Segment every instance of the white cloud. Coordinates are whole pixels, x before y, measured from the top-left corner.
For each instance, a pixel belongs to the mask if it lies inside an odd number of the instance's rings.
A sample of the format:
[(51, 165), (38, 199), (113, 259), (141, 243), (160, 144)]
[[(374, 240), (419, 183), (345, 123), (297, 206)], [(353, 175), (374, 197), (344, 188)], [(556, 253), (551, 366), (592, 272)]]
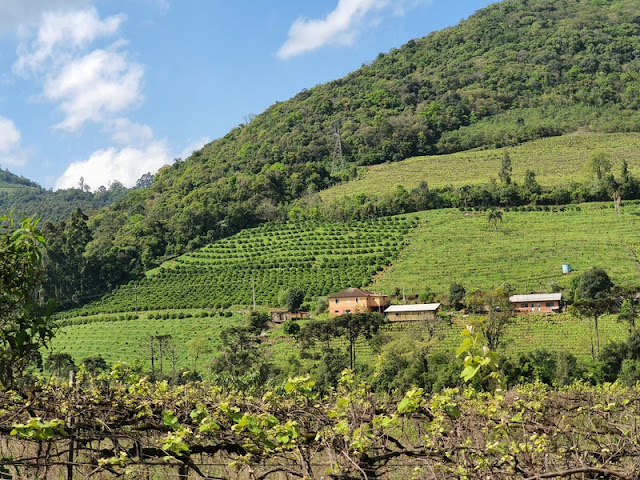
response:
[(27, 155), (21, 147), (21, 133), (16, 127), (13, 121), (7, 118), (0, 116), (0, 164), (3, 164), (13, 166), (19, 166), (24, 165), (27, 161)]
[(193, 152), (202, 148), (203, 146), (212, 140), (208, 137), (204, 137), (189, 143), (182, 151), (178, 156), (178, 158), (185, 159), (189, 157)]
[(60, 9), (75, 7), (87, 4), (87, 0), (55, 0), (55, 5), (52, 5), (52, 0), (0, 0), (0, 34), (12, 31), (22, 25), (27, 25), (39, 20), (44, 10), (50, 11), (53, 7)]
[[(326, 45), (349, 45), (353, 42), (363, 23), (369, 13), (389, 6), (390, 0), (338, 0), (338, 6), (322, 20), (312, 20), (301, 18), (296, 19), (290, 28), (287, 40), (277, 53), (278, 57), (284, 59), (320, 48)], [(396, 12), (400, 11), (396, 7)]]
[(99, 37), (110, 36), (115, 34), (126, 17), (122, 14), (111, 16), (101, 21), (94, 7), (85, 10), (67, 11), (53, 11), (43, 13), (36, 37), (28, 47), (24, 42), (18, 49), (18, 59), (14, 65), (14, 71), (21, 74), (25, 74), (30, 71), (40, 71), (48, 66), (50, 60), (56, 63), (63, 61), (73, 52), (86, 47)]
[(121, 48), (127, 43), (118, 39), (108, 47), (90, 49), (91, 45), (100, 38), (116, 35), (126, 17), (121, 14), (101, 19), (94, 7), (73, 11), (51, 11), (43, 14), (36, 30), (26, 30), (18, 50), (18, 58), (13, 66), (14, 72), (26, 76), (31, 74), (43, 84), (42, 98), (57, 105), (65, 117), (54, 127), (73, 132), (89, 121), (98, 123), (114, 121), (113, 117), (141, 101), (142, 96), (140, 91), (143, 74), (142, 66), (129, 60), (127, 53)]
[(126, 147), (121, 149), (111, 148), (96, 151), (85, 161), (75, 162), (70, 165), (61, 177), (56, 180), (54, 188), (71, 188), (77, 185), (80, 177), (84, 178), (86, 184), (95, 189), (102, 185), (106, 186), (111, 181), (118, 180), (128, 187), (134, 186), (136, 181), (144, 174), (148, 172), (154, 173), (163, 165), (171, 163), (169, 152), (164, 142), (155, 141), (143, 148)]
[(48, 100), (60, 102), (60, 108), (66, 115), (65, 119), (55, 127), (69, 131), (77, 130), (87, 121), (101, 122), (109, 118), (110, 114), (118, 113), (137, 103), (141, 100), (140, 86), (143, 73), (142, 67), (134, 63), (128, 62), (123, 52), (100, 50), (95, 50), (81, 58), (71, 61), (58, 73), (49, 77), (44, 84), (44, 95)]

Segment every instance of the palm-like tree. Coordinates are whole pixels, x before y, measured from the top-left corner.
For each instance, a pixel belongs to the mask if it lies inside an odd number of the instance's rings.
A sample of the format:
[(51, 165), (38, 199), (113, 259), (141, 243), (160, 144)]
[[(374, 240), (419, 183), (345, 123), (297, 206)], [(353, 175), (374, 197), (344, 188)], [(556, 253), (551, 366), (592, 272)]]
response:
[(487, 217), (488, 222), (492, 225), (493, 225), (495, 231), (497, 232), (497, 224), (503, 220), (502, 212), (496, 208), (492, 208), (494, 209), (489, 210)]

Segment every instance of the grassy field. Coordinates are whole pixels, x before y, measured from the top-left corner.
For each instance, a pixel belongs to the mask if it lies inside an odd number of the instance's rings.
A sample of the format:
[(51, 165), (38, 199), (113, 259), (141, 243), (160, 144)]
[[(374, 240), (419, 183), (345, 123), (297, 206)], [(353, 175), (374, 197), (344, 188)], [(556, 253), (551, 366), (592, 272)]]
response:
[[(417, 294), (431, 290), (437, 294), (446, 294), (452, 281), (463, 284), (468, 291), (477, 288), (490, 289), (506, 283), (513, 285), (518, 292), (547, 291), (552, 280), (565, 287), (574, 276), (593, 266), (605, 268), (616, 284), (639, 285), (640, 267), (637, 257), (640, 253), (638, 234), (640, 230), (640, 211), (637, 204), (625, 205), (619, 218), (610, 204), (584, 204), (580, 206), (569, 206), (565, 210), (524, 212), (505, 212), (497, 232), (488, 224), (486, 213), (449, 210), (423, 212), (418, 214), (423, 224), (408, 236), (408, 245), (401, 253), (397, 261), (372, 283), (371, 288), (388, 293), (404, 288), (406, 292)], [(568, 275), (562, 275), (561, 264), (569, 263), (575, 271)]]
[[(517, 183), (522, 183), (526, 169), (532, 169), (536, 174), (536, 178), (542, 187), (565, 186), (574, 181), (582, 182), (588, 179), (584, 166), (594, 152), (604, 151), (613, 164), (613, 172), (618, 175), (623, 158), (627, 160), (630, 171), (636, 175), (640, 174), (640, 133), (616, 133), (612, 134), (575, 134), (546, 138), (506, 149), (509, 153), (513, 169), (512, 178)], [(348, 195), (363, 193), (372, 194), (391, 194), (397, 184), (409, 189), (416, 187), (420, 181), (426, 181), (431, 188), (483, 183), (497, 177), (505, 149), (490, 149), (488, 150), (470, 151), (447, 155), (416, 157), (399, 162), (368, 167), (358, 179), (319, 192), (322, 200), (328, 201)]]
[[(201, 356), (197, 363), (198, 370), (206, 372), (209, 358), (217, 352), (221, 345), (219, 338), (222, 329), (241, 324), (246, 321), (245, 315), (235, 314), (229, 317), (213, 316), (202, 316), (200, 311), (173, 311), (170, 315), (187, 314), (192, 316), (184, 318), (151, 319), (146, 315), (139, 315), (138, 319), (120, 320), (111, 316), (77, 317), (76, 322), (85, 321), (89, 323), (78, 323), (60, 328), (52, 343), (51, 352), (71, 354), (77, 364), (88, 357), (100, 355), (111, 365), (118, 361), (142, 365), (148, 371), (150, 367), (149, 354), (146, 347), (150, 335), (170, 335), (176, 350), (176, 368), (190, 369), (194, 368), (193, 357), (187, 345), (188, 341), (196, 336), (206, 339), (213, 352), (207, 356)], [(557, 352), (569, 352), (582, 359), (591, 358), (591, 340), (588, 323), (565, 314), (545, 316), (538, 314), (516, 316), (513, 324), (507, 328), (504, 347), (500, 352), (507, 355), (526, 353), (542, 348)], [(281, 326), (270, 331), (270, 339), (264, 347), (271, 359), (279, 366), (285, 368), (291, 357), (298, 358), (299, 347), (293, 338), (283, 334)], [(437, 330), (432, 348), (434, 352), (454, 352), (461, 340), (460, 333), (470, 318), (454, 317), (451, 323), (445, 323)], [(409, 347), (424, 334), (424, 325), (417, 323), (392, 324), (384, 328), (383, 335), (390, 341), (400, 341)], [(605, 316), (600, 321), (600, 339), (602, 347), (611, 341), (622, 341), (627, 337), (626, 325), (616, 320), (614, 316)], [(373, 366), (377, 353), (362, 339), (356, 344), (357, 362)], [(164, 373), (170, 373), (172, 367), (170, 356), (166, 355), (163, 367)], [(337, 340), (332, 342), (334, 348), (346, 349), (346, 341)]]
[[(193, 368), (193, 361), (186, 343), (197, 336), (206, 340), (214, 353), (220, 348), (220, 333), (222, 329), (241, 324), (246, 315), (234, 314), (228, 317), (218, 315), (210, 316), (208, 311), (204, 317), (202, 311), (186, 310), (161, 312), (171, 318), (149, 318), (155, 311), (137, 315), (132, 312), (126, 315), (99, 315), (83, 317), (75, 317), (72, 324), (59, 329), (51, 344), (51, 351), (58, 353), (70, 353), (77, 365), (88, 357), (100, 355), (111, 365), (118, 361), (139, 362), (145, 369), (150, 370), (150, 356), (146, 347), (150, 336), (170, 335), (177, 352), (176, 362), (177, 368)], [(164, 361), (164, 372), (168, 373), (172, 365), (167, 356)], [(129, 317), (129, 320), (120, 320), (121, 317)]]

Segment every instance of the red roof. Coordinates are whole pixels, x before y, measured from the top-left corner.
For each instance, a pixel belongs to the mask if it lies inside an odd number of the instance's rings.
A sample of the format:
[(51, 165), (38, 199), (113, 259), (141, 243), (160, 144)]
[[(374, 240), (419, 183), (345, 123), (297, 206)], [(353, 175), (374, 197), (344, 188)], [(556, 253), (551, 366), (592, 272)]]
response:
[(387, 296), (378, 293), (374, 293), (366, 291), (356, 288), (350, 288), (334, 294), (328, 296), (328, 298), (335, 298), (356, 297), (385, 297)]

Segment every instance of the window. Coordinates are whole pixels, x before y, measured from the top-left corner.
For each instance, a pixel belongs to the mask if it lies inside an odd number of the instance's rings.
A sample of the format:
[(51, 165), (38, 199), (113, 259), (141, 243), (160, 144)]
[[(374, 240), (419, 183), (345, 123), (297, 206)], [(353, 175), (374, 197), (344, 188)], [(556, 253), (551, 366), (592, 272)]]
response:
[(359, 303), (359, 298), (355, 298), (355, 302), (358, 303)]
[(339, 303), (339, 299), (335, 299), (335, 303), (338, 304)]
[(548, 307), (553, 307), (555, 306), (554, 303), (555, 302), (546, 302), (545, 306)]
[(529, 304), (528, 306), (528, 303), (522, 303), (521, 306), (521, 308), (528, 308)]

